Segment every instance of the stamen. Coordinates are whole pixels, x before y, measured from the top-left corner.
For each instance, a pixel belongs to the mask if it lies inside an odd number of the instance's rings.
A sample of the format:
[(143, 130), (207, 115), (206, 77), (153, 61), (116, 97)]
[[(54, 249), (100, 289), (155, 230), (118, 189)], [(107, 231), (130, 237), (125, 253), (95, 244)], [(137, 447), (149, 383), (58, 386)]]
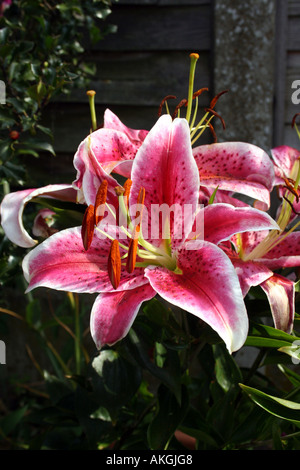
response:
[(128, 250), (128, 254), (126, 266), (126, 269), (128, 273), (132, 273), (134, 270), (136, 262), (137, 251), (138, 245), (138, 238), (132, 238), (130, 241)]
[(212, 113), (212, 114), (220, 119), (222, 123), (223, 129), (227, 128), (226, 127), (224, 119), (215, 111), (211, 108), (206, 108), (205, 111), (209, 113), (209, 112)]
[(162, 113), (162, 109), (164, 105), (167, 101), (167, 100), (172, 99), (176, 99), (177, 97), (173, 95), (167, 95), (161, 102), (159, 106), (158, 113), (158, 117), (160, 117)]
[(211, 109), (213, 109), (217, 102), (220, 97), (221, 96), (229, 91), (230, 90), (224, 90), (222, 91), (215, 96), (211, 101), (209, 107)]
[(93, 238), (94, 230), (94, 224), (95, 220), (94, 213), (94, 207), (93, 205), (89, 205), (85, 211), (82, 223), (81, 234), (84, 248), (87, 252), (91, 244)]
[(182, 99), (178, 105), (176, 107), (172, 115), (172, 119), (174, 120), (177, 116), (180, 108), (187, 105), (188, 104), (188, 100), (184, 99)]
[(111, 283), (114, 289), (117, 289), (119, 285), (120, 281), (121, 273), (121, 259), (118, 240), (113, 240), (111, 246), (109, 255), (108, 260), (107, 269), (108, 267), (108, 275)]
[(108, 184), (107, 180), (103, 180), (97, 192), (95, 203), (95, 211), (94, 209), (95, 217), (95, 225), (97, 226), (99, 222), (103, 219), (105, 211), (105, 205), (107, 197), (107, 190)]
[(296, 113), (293, 117), (291, 125), (291, 126), (293, 129), (296, 124), (296, 120), (297, 118), (300, 114), (300, 113)]
[(124, 191), (123, 196), (125, 199), (125, 203), (128, 208), (128, 200), (132, 184), (132, 180), (128, 179), (127, 179), (124, 184)]

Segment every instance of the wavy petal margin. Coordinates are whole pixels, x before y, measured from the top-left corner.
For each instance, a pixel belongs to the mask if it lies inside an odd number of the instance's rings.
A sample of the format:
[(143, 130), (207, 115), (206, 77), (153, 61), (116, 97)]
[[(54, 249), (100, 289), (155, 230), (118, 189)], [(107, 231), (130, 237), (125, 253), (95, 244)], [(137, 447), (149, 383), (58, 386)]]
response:
[(100, 294), (96, 299), (92, 309), (90, 320), (90, 331), (97, 348), (101, 349), (105, 344), (112, 345), (119, 341), (126, 336), (132, 325), (141, 305), (144, 301), (149, 300), (154, 297), (156, 293), (151, 286), (149, 284), (127, 291)]
[(178, 254), (178, 265), (183, 274), (177, 274), (162, 268), (145, 268), (145, 274), (152, 286), (162, 298), (196, 316), (211, 326), (223, 340), (231, 353), (241, 348), (246, 339), (248, 331), (248, 319), (238, 278), (231, 262), (221, 249), (211, 243), (202, 241), (198, 246), (199, 250), (187, 250), (182, 248)]
[(33, 239), (25, 229), (22, 220), (23, 212), (26, 204), (36, 197), (40, 196), (67, 201), (76, 202), (77, 196), (77, 192), (71, 185), (65, 184), (58, 184), (54, 185), (50, 185), (40, 188), (29, 189), (10, 193), (4, 197), (0, 207), (1, 219), (1, 224), (7, 237), (15, 244), (24, 248), (31, 248), (37, 244), (37, 240)]
[(273, 188), (275, 175), (273, 163), (267, 153), (263, 150), (255, 145), (242, 142), (225, 142), (205, 145), (194, 148), (193, 153), (200, 173), (201, 185), (215, 189), (218, 185), (220, 190), (225, 190), (243, 194), (263, 202), (268, 209), (270, 205), (270, 192)]

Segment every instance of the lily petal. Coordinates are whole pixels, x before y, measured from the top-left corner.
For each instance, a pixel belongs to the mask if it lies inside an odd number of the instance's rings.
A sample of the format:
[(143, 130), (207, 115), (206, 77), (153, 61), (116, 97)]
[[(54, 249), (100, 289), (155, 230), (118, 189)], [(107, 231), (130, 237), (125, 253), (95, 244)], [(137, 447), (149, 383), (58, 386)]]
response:
[(22, 217), (25, 206), (27, 203), (36, 197), (41, 196), (67, 201), (76, 202), (77, 192), (71, 185), (65, 184), (55, 184), (36, 189), (37, 188), (19, 191), (7, 194), (4, 198), (0, 206), (1, 218), (1, 224), (8, 238), (17, 245), (26, 248), (34, 247), (37, 243), (37, 240), (33, 239), (25, 229), (22, 221)]
[[(108, 275), (107, 268), (108, 257), (111, 244), (111, 240), (95, 231), (92, 243), (88, 251), (84, 250), (81, 235), (81, 227), (77, 227), (58, 232), (46, 240), (26, 255), (23, 261), (23, 267), (24, 275), (29, 284), (27, 291), (28, 292), (37, 287), (42, 286), (58, 290), (93, 293), (96, 292), (110, 292), (114, 290), (112, 286)], [(123, 270), (121, 276), (121, 280), (117, 290), (133, 289), (139, 286), (147, 283), (147, 279), (143, 276), (143, 268), (136, 268), (132, 275)], [(108, 233), (117, 235), (116, 227), (105, 227)], [(124, 248), (121, 253), (124, 254)]]
[(205, 145), (196, 147), (193, 152), (200, 173), (201, 185), (213, 188), (219, 187), (222, 190), (226, 190), (244, 194), (265, 203), (268, 208), (270, 205), (270, 191), (272, 190), (274, 182), (274, 167), (272, 162), (268, 155), (265, 151), (254, 145), (241, 142), (226, 142)]
[[(145, 205), (148, 216), (148, 238), (153, 243), (160, 244), (162, 236), (162, 227), (159, 227), (159, 211), (162, 206), (170, 213), (170, 232), (173, 248), (180, 246), (191, 230), (198, 202), (199, 186), (199, 173), (191, 149), (189, 125), (185, 119), (177, 119), (173, 121), (169, 115), (162, 115), (148, 134), (138, 152), (133, 163), (131, 178), (133, 182), (130, 194), (130, 204), (136, 203), (141, 185), (145, 188)], [(190, 212), (185, 218), (184, 209), (189, 208)], [(174, 216), (172, 209), (176, 208), (180, 211)], [(152, 236), (155, 229), (158, 236)]]
[(282, 268), (295, 267), (300, 266), (300, 232), (296, 231), (291, 233), (284, 238), (272, 249), (267, 253), (259, 261), (273, 270)]
[(261, 284), (262, 289), (264, 290), (268, 298), (270, 305), (274, 323), (276, 329), (282, 330), (288, 333), (291, 333), (293, 327), (294, 313), (295, 295), (294, 282), (287, 279), (275, 273), (273, 276)]
[(300, 152), (295, 148), (290, 147), (285, 145), (271, 149), (271, 153), (272, 157), (276, 166), (275, 171), (276, 177), (275, 184), (284, 184), (283, 176), (287, 178), (291, 176), (292, 170), (295, 162), (300, 156)]
[(130, 128), (123, 124), (121, 120), (110, 110), (106, 109), (104, 113), (104, 128), (113, 129), (124, 133), (131, 141), (136, 143), (139, 147), (144, 140), (149, 131), (145, 130), (138, 130)]
[[(100, 129), (98, 132), (103, 131), (102, 153), (97, 146), (93, 145), (94, 141), (91, 139), (94, 133), (87, 137), (79, 146), (74, 158), (74, 166), (77, 171), (76, 179), (73, 183), (73, 186), (78, 189), (78, 202), (88, 204), (86, 205), (94, 204), (97, 192), (100, 185), (103, 180), (106, 179), (108, 183), (107, 202), (117, 208), (117, 197), (114, 190), (120, 184), (110, 174), (106, 172), (101, 162), (102, 158), (104, 162), (108, 154), (113, 151), (112, 147), (118, 148), (118, 137), (115, 131), (113, 131)], [(110, 140), (107, 133), (112, 133), (111, 140)], [(98, 155), (93, 151), (97, 151)]]
[(129, 330), (132, 325), (141, 305), (144, 301), (149, 300), (157, 294), (150, 285), (147, 284), (140, 287), (127, 291), (100, 294), (96, 299), (92, 309), (90, 320), (90, 328), (92, 337), (98, 349), (101, 349), (105, 344), (112, 345), (126, 336)]
[[(251, 207), (235, 207), (229, 204), (223, 203), (209, 205), (197, 214), (195, 223), (196, 227), (199, 226), (201, 231), (201, 224), (197, 219), (201, 219), (203, 216), (203, 228), (205, 240), (217, 244), (223, 241), (229, 240), (233, 234), (251, 231), (253, 230), (258, 231), (273, 229), (279, 229), (278, 224), (266, 213)], [(201, 235), (201, 233), (198, 234), (196, 229), (194, 236)]]
[(243, 295), (245, 297), (251, 287), (261, 285), (263, 282), (272, 277), (273, 273), (272, 271), (262, 264), (257, 262), (249, 261), (246, 262), (238, 258), (231, 258), (231, 260), (238, 276), (240, 283)]
[(162, 268), (145, 269), (145, 275), (149, 280), (152, 287), (165, 299), (171, 303), (195, 315), (211, 326), (225, 342), (230, 353), (242, 347), (246, 339), (248, 331), (248, 319), (238, 278), (232, 264), (229, 259), (220, 248), (208, 242), (203, 241), (198, 244), (199, 250), (187, 250), (183, 247), (178, 254), (178, 267), (182, 270), (182, 274), (177, 274)]

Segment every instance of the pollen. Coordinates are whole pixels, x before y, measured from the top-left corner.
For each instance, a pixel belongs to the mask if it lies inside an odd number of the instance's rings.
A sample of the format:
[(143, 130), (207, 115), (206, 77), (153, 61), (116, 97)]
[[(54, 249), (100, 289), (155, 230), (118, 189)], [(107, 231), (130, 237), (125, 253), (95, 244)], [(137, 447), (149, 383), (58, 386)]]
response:
[(138, 238), (132, 238), (130, 241), (129, 245), (127, 261), (126, 265), (126, 269), (128, 273), (132, 273), (133, 272), (135, 267), (137, 254), (138, 242)]
[(113, 240), (111, 244), (110, 253), (109, 253), (107, 269), (108, 267), (108, 275), (111, 283), (114, 289), (117, 289), (119, 285), (120, 281), (121, 273), (121, 258), (120, 254), (119, 243), (117, 240)]
[(94, 213), (94, 207), (93, 205), (89, 205), (86, 210), (83, 219), (82, 223), (81, 234), (84, 248), (87, 252), (92, 242), (94, 231), (94, 224), (95, 220)]
[(107, 189), (108, 185), (107, 180), (103, 180), (97, 192), (95, 203), (94, 213), (95, 217), (95, 225), (99, 225), (97, 224), (103, 219), (105, 211), (105, 205), (107, 197)]

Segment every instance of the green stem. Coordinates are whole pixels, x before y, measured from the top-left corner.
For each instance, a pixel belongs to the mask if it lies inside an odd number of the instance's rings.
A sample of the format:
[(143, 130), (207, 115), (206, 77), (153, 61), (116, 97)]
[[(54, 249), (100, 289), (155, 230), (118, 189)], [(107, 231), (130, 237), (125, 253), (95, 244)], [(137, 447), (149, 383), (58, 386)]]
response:
[(80, 339), (80, 326), (79, 309), (77, 296), (75, 300), (74, 293), (68, 292), (68, 296), (71, 304), (71, 307), (74, 313), (74, 318), (75, 340), (75, 362), (76, 374), (80, 374), (81, 366), (81, 360)]

